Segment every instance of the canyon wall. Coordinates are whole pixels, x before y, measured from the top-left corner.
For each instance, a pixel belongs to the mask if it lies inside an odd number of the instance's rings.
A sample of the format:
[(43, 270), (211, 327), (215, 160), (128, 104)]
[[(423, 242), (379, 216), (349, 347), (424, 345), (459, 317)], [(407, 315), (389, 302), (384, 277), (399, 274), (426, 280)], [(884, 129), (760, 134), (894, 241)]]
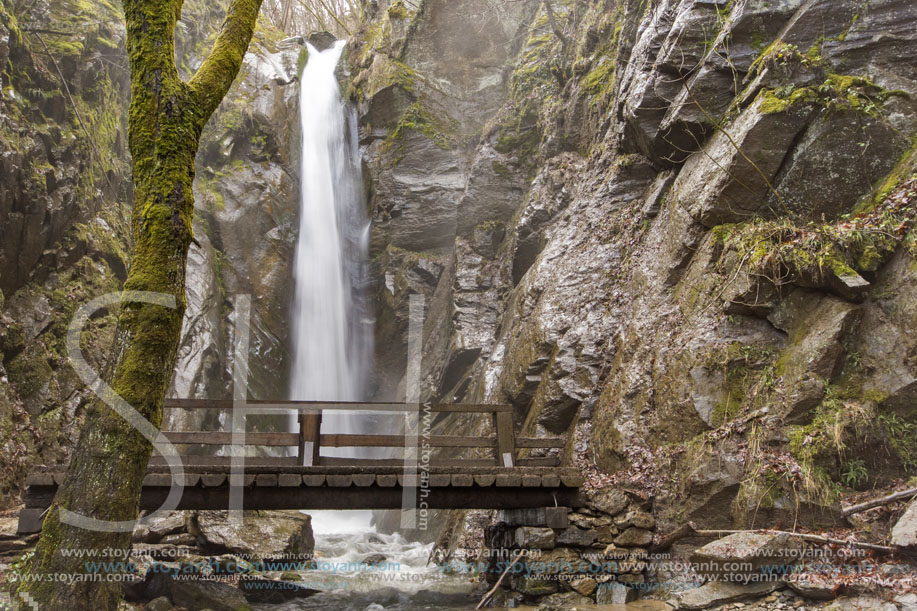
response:
[[(403, 396), (408, 295), (425, 295), (423, 397), (430, 400), (513, 404), (518, 434), (566, 437), (565, 464), (578, 465), (597, 484), (613, 484), (651, 501), (662, 529), (690, 520), (707, 527), (774, 525), (820, 526), (837, 523), (839, 493), (890, 482), (915, 473), (915, 342), (907, 331), (915, 323), (914, 136), (917, 129), (916, 8), (903, 0), (732, 0), (541, 2), (368, 2), (367, 22), (350, 47), (351, 95), (358, 104), (372, 218), (380, 398)], [(443, 430), (484, 433), (487, 423), (459, 419), (436, 423)], [(443, 535), (442, 546), (455, 546), (458, 528)], [(452, 516), (454, 526), (475, 517)]]

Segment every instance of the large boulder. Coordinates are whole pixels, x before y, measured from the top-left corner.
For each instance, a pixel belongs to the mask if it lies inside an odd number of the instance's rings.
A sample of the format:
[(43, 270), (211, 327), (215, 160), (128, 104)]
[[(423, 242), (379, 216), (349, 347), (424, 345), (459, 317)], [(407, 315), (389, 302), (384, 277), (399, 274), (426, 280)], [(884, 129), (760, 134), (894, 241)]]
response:
[(210, 610), (215, 611), (249, 611), (250, 607), (241, 591), (225, 583), (217, 581), (193, 580), (174, 580), (171, 586), (172, 601), (178, 606), (186, 608), (190, 611)]
[(708, 544), (694, 551), (691, 556), (691, 562), (698, 573), (714, 579), (726, 581), (746, 581), (775, 571), (798, 562), (804, 550), (804, 542), (787, 534), (762, 534), (750, 532), (740, 532), (728, 536)]
[(905, 512), (893, 527), (891, 535), (891, 544), (905, 547), (917, 547), (917, 497), (909, 505)]
[(704, 609), (756, 598), (769, 594), (781, 586), (780, 582), (771, 581), (743, 584), (714, 581), (700, 587), (680, 592), (676, 595), (679, 609)]
[(244, 512), (240, 526), (234, 526), (227, 511), (201, 511), (196, 514), (192, 523), (192, 532), (202, 540), (204, 549), (234, 552), (248, 558), (268, 559), (277, 557), (311, 559), (315, 543), (311, 526), (311, 516), (293, 511)]

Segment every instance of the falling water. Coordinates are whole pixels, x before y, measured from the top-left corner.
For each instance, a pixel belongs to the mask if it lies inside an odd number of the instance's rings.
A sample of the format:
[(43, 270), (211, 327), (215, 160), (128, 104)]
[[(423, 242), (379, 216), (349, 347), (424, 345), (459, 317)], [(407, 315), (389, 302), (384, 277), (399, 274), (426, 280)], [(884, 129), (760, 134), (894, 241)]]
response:
[[(342, 101), (335, 72), (345, 42), (340, 41), (321, 53), (308, 44), (309, 59), (301, 78), (300, 108), (302, 132), (301, 197), (300, 225), (294, 265), (295, 288), (292, 321), (294, 361), (291, 376), (290, 398), (298, 400), (356, 401), (365, 399), (371, 350), (372, 330), (365, 299), (368, 224), (364, 211), (355, 111)], [(322, 432), (359, 433), (368, 425), (358, 415), (324, 413)]]

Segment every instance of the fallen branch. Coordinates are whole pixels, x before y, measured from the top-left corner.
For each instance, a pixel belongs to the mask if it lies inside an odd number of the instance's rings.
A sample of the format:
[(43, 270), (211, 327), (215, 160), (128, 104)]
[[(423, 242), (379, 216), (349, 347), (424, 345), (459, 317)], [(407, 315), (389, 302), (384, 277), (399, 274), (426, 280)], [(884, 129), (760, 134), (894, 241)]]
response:
[(519, 560), (525, 552), (525, 550), (521, 549), (514, 558), (511, 563), (509, 563), (492, 589), (487, 592), (475, 608), (475, 610), (481, 609), (486, 602), (490, 599), (500, 586), (506, 575), (510, 570)]
[(872, 508), (892, 503), (893, 502), (910, 498), (917, 495), (917, 487), (908, 489), (862, 503), (845, 508), (841, 511), (841, 515), (845, 517), (853, 514), (862, 512)]
[(673, 531), (661, 537), (658, 542), (649, 547), (648, 550), (651, 553), (667, 550), (676, 542), (681, 539), (695, 535), (697, 531), (693, 521), (682, 525)]
[(839, 539), (818, 535), (775, 530), (706, 530), (698, 529), (690, 522), (661, 537), (660, 542), (649, 549), (653, 551), (659, 551), (667, 548), (680, 539), (691, 536), (706, 537), (720, 537), (740, 533), (783, 534), (806, 541), (816, 543), (856, 547), (891, 554), (907, 552), (903, 548), (896, 546), (886, 546), (851, 540)]

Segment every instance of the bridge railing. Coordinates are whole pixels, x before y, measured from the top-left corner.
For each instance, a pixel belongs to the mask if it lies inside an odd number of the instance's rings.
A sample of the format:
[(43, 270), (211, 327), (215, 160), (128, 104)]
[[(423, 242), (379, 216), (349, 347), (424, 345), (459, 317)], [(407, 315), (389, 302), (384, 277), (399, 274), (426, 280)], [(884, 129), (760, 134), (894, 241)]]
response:
[[(560, 464), (560, 457), (518, 457), (517, 449), (564, 448), (565, 440), (561, 438), (542, 438), (516, 437), (514, 433), (512, 407), (508, 405), (420, 404), (420, 414), (476, 414), (493, 419), (493, 436), (402, 435), (321, 433), (322, 415), (327, 411), (409, 412), (418, 410), (418, 405), (400, 403), (288, 401), (246, 401), (243, 408), (259, 414), (298, 412), (298, 432), (246, 432), (244, 438), (245, 446), (279, 447), (296, 447), (296, 456), (250, 459), (258, 462), (285, 465), (380, 465), (404, 465), (405, 458), (346, 458), (321, 456), (321, 448), (404, 448), (414, 443), (426, 448), (492, 449), (493, 459), (433, 458), (429, 463), (434, 466), (539, 466), (554, 467)], [(165, 431), (164, 435), (175, 445), (225, 446), (233, 444), (233, 433), (213, 431)], [(167, 399), (164, 404), (164, 409), (208, 409), (233, 410), (233, 400)], [(219, 464), (230, 461), (230, 457), (187, 456), (190, 464)]]

